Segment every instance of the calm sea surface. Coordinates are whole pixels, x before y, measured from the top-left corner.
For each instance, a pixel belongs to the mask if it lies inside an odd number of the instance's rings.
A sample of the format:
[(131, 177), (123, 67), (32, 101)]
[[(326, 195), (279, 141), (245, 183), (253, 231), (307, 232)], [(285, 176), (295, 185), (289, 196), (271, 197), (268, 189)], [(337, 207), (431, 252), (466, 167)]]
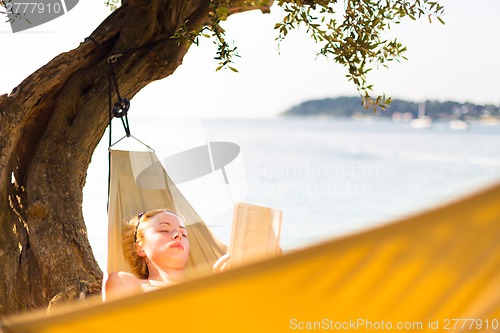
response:
[[(161, 160), (176, 153), (201, 145), (208, 141), (220, 141), (236, 143), (241, 149), (239, 155), (225, 167), (228, 183), (226, 184), (221, 170), (215, 170), (212, 174), (179, 185), (180, 189), (220, 238), (227, 243), (231, 228), (232, 202), (241, 201), (283, 209), (283, 220), (281, 244), (286, 249), (292, 249), (382, 223), (439, 205), (496, 182), (500, 182), (500, 126), (473, 123), (468, 131), (455, 131), (450, 129), (447, 123), (434, 123), (430, 129), (420, 130), (412, 129), (409, 124), (386, 121), (364, 121), (321, 119), (295, 119), (229, 120), (195, 120), (185, 126), (166, 121), (134, 120), (133, 134), (153, 147)], [(86, 219), (91, 243), (101, 267), (105, 269), (107, 221), (106, 210), (107, 172), (107, 143), (105, 139), (96, 151), (88, 175), (84, 195), (84, 215)]]

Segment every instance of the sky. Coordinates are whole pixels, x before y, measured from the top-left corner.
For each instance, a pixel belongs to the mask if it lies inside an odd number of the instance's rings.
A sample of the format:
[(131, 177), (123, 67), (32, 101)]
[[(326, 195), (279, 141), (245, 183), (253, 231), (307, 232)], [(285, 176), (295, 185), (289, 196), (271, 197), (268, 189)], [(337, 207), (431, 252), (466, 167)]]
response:
[[(149, 85), (133, 98), (131, 111), (146, 117), (169, 117), (185, 114), (195, 115), (201, 118), (264, 118), (275, 117), (285, 110), (306, 100), (340, 96), (356, 96), (357, 92), (353, 84), (347, 81), (344, 68), (315, 54), (318, 49), (303, 31), (293, 32), (278, 50), (274, 25), (282, 15), (279, 8), (273, 6), (271, 14), (262, 14), (259, 10), (231, 16), (224, 25), (229, 41), (233, 41), (241, 57), (236, 59), (237, 74), (229, 70), (216, 71), (215, 48), (211, 40), (202, 39), (199, 47), (192, 46), (182, 64), (173, 75)], [(426, 19), (404, 22), (387, 33), (396, 37), (408, 47), (407, 60), (392, 63), (389, 69), (380, 69), (371, 73), (368, 80), (375, 85), (375, 94), (384, 92), (387, 96), (415, 101), (431, 100), (468, 102), (500, 105), (500, 45), (498, 41), (500, 0), (441, 0), (441, 4), (445, 6), (444, 25), (436, 22), (430, 25)], [(26, 77), (60, 53), (77, 47), (110, 13), (102, 1), (84, 0), (66, 14), (50, 22), (22, 32), (12, 33), (8, 22), (0, 23), (0, 46), (3, 56), (0, 74), (0, 94), (8, 93)], [(161, 107), (155, 102), (160, 95), (162, 99)]]

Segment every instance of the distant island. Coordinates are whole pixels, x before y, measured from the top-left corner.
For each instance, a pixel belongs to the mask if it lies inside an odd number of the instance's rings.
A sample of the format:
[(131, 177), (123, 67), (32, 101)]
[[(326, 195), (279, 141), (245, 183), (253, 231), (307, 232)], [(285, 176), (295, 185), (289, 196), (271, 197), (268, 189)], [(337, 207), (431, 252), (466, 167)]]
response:
[(470, 103), (461, 103), (450, 101), (445, 102), (431, 101), (427, 101), (419, 103), (396, 99), (391, 102), (389, 107), (384, 110), (379, 110), (375, 112), (366, 109), (362, 106), (360, 97), (338, 97), (336, 98), (330, 98), (306, 101), (283, 112), (281, 116), (323, 116), (343, 118), (373, 117), (388, 118), (395, 120), (410, 120), (418, 117), (419, 111), (425, 110), (425, 116), (434, 119), (455, 120), (453, 119), (470, 120), (500, 120), (500, 106), (490, 105), (478, 105)]

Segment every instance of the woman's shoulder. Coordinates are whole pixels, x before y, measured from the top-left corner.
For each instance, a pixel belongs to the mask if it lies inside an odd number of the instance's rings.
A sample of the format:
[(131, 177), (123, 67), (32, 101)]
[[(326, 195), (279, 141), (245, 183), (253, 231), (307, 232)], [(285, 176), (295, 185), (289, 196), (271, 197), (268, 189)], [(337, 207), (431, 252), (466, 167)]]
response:
[(145, 282), (132, 274), (127, 272), (118, 271), (110, 273), (107, 278), (104, 285), (104, 298), (107, 299), (113, 298), (116, 296), (122, 296), (131, 294), (141, 292), (141, 286)]
[(128, 284), (133, 283), (141, 283), (141, 279), (140, 279), (133, 274), (127, 272), (121, 271), (116, 271), (118, 272), (113, 272), (108, 275), (107, 283), (117, 284), (124, 283)]

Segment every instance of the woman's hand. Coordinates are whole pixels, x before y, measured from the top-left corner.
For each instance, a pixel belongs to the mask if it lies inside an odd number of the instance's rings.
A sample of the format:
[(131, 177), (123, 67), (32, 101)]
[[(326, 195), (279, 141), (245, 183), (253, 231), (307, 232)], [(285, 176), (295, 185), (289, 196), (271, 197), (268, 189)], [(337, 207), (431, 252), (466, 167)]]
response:
[(230, 254), (228, 253), (218, 259), (213, 266), (213, 269), (214, 273), (219, 273), (229, 268), (229, 266)]

